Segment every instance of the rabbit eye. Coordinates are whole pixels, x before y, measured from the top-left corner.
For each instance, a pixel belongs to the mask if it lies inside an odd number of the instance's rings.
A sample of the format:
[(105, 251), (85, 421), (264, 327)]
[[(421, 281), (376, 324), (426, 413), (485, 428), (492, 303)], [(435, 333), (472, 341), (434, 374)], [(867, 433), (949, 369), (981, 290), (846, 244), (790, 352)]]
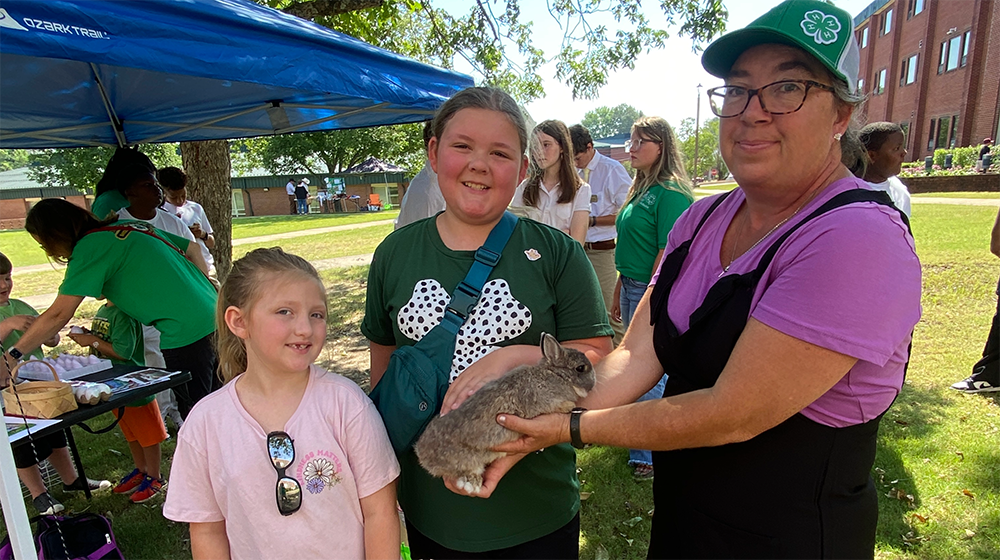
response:
[(588, 370), (588, 366), (584, 364), (580, 364), (582, 365), (578, 365), (575, 369), (576, 371), (582, 373)]

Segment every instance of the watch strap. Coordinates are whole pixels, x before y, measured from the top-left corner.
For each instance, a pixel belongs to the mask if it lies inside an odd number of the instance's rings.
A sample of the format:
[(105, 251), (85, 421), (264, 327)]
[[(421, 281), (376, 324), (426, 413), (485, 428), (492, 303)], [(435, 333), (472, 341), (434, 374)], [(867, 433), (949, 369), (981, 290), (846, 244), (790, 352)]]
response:
[(580, 407), (576, 407), (570, 411), (570, 434), (571, 444), (574, 448), (581, 449), (585, 448), (586, 444), (582, 440), (580, 432), (580, 419), (582, 415), (587, 409)]
[(9, 349), (8, 353), (13, 359), (18, 360), (22, 358), (23, 354), (23, 353), (18, 350), (17, 348), (13, 347)]

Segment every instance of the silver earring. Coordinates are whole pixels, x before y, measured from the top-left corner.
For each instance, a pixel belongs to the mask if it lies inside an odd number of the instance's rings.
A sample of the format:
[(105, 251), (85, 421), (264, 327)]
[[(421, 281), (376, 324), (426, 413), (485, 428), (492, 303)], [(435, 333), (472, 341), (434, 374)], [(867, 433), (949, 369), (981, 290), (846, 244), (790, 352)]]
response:
[(842, 133), (836, 133), (833, 135), (833, 139), (837, 141), (840, 141), (842, 137)]

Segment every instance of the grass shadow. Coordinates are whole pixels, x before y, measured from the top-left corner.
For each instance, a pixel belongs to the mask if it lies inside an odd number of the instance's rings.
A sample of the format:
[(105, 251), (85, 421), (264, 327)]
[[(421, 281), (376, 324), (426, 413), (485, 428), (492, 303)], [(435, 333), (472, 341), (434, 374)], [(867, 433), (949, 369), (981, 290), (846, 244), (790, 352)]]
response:
[(580, 558), (585, 560), (598, 559), (644, 559), (647, 555), (653, 505), (651, 480), (637, 481), (633, 479), (628, 462), (628, 450), (608, 447), (592, 447), (578, 452), (577, 463), (582, 495), (587, 497), (581, 504)]

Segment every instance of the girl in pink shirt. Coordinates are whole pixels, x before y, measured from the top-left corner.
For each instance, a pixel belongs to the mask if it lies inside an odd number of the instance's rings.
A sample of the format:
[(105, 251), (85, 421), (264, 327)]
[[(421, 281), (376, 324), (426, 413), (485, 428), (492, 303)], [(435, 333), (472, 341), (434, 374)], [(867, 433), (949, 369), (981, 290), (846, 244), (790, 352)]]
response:
[(313, 365), (326, 339), (327, 306), (324, 287), (313, 267), (302, 258), (273, 248), (254, 250), (236, 262), (218, 297), (217, 318), (220, 373), (227, 386), (197, 403), (179, 433), (163, 515), (175, 521), (189, 523), (193, 558), (398, 558), (401, 548), (395, 489), (399, 468), (378, 413), (364, 392), (351, 381)]

